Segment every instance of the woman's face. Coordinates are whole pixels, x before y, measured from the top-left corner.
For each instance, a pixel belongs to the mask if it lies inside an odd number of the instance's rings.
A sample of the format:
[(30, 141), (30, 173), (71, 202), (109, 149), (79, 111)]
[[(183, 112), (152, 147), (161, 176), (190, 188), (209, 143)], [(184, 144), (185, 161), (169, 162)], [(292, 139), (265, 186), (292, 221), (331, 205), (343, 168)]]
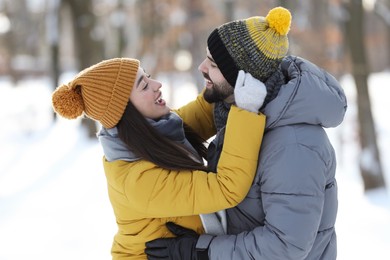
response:
[(132, 89), (130, 96), (130, 100), (137, 109), (144, 117), (152, 119), (158, 119), (170, 112), (170, 108), (166, 104), (165, 100), (162, 99), (162, 94), (160, 90), (162, 86), (160, 82), (150, 78), (150, 75), (146, 74), (144, 70), (139, 66), (135, 82)]

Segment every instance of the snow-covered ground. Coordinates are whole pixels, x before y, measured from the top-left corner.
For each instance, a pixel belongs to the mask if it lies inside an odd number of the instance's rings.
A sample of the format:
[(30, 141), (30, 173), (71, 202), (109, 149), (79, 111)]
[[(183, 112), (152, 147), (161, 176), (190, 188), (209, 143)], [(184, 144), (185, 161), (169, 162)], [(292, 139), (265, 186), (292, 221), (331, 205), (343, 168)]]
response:
[[(14, 87), (4, 78), (0, 84), (0, 260), (38, 259), (42, 260), (51, 259), (110, 259), (110, 248), (116, 229), (115, 221), (106, 190), (106, 184), (101, 162), (102, 152), (97, 140), (90, 140), (80, 126), (80, 121), (58, 120), (54, 122), (51, 108), (49, 82), (45, 79), (25, 80)], [(337, 224), (339, 255), (338, 259), (365, 259), (386, 260), (390, 259), (390, 193), (383, 189), (364, 194), (361, 178), (358, 173), (356, 117), (355, 94), (353, 81), (347, 76), (341, 81), (349, 99), (349, 107), (343, 126), (328, 131), (338, 155), (339, 211)], [(387, 181), (390, 186), (390, 121), (386, 112), (390, 106), (388, 101), (390, 94), (390, 73), (380, 73), (372, 76), (369, 83), (374, 115), (376, 121), (380, 148)], [(195, 96), (196, 89), (188, 83), (185, 89), (183, 83), (177, 84), (173, 81), (174, 90), (164, 87), (164, 95), (174, 107), (181, 105)]]

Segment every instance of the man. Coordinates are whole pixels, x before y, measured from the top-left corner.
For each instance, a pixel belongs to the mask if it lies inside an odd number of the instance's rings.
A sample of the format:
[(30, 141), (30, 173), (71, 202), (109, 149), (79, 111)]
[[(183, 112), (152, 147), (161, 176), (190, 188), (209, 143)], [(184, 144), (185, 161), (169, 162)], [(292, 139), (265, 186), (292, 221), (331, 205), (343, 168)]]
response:
[(288, 44), (287, 34), (290, 28), (291, 16), (289, 10), (279, 7), (271, 10), (266, 17), (254, 17), (225, 24), (214, 30), (209, 37), (207, 59), (198, 67), (206, 79), (207, 89), (204, 95), (207, 101), (215, 103), (214, 116), (218, 133), (210, 148), (209, 168), (216, 168), (223, 141), (223, 130), (229, 108), (230, 96), (233, 91), (239, 70), (244, 70), (265, 83), (267, 90), (267, 96), (261, 110), (267, 117), (266, 132), (263, 139), (257, 173), (250, 190), (245, 199), (236, 207), (226, 210), (227, 224), (227, 235), (199, 235), (192, 231), (171, 223), (166, 225), (177, 237), (148, 242), (146, 251), (149, 259), (318, 259), (335, 260), (337, 254), (335, 226), (337, 211), (337, 185), (335, 177), (336, 161), (334, 150), (323, 128), (338, 126), (342, 121), (347, 108), (346, 98), (342, 89), (336, 80), (329, 74), (315, 65), (299, 57), (287, 56)]

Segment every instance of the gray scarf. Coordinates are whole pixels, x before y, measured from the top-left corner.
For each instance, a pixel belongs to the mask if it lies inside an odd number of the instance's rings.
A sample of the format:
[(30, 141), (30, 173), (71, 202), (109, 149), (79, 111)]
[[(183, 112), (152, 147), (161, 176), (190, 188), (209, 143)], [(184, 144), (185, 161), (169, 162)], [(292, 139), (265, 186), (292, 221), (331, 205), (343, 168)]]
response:
[[(107, 161), (113, 161), (117, 160), (132, 161), (140, 160), (141, 159), (132, 152), (127, 146), (118, 136), (118, 131), (116, 127), (107, 129), (102, 127), (97, 134), (98, 139), (101, 144), (103, 149), (104, 155)], [(175, 113), (171, 112), (166, 116), (157, 121), (150, 119), (146, 120), (160, 133), (164, 136), (172, 140), (183, 144), (195, 155), (197, 159), (201, 160), (196, 151), (185, 137), (182, 119)]]
[[(285, 84), (285, 77), (282, 72), (280, 68), (278, 68), (267, 80), (264, 84), (266, 85), (267, 91), (267, 95), (262, 106), (261, 110), (271, 101), (277, 96), (282, 85)], [(215, 103), (214, 110), (214, 118), (216, 127), (218, 131), (223, 128), (226, 124), (228, 115), (231, 105), (226, 103), (223, 101), (219, 101)]]

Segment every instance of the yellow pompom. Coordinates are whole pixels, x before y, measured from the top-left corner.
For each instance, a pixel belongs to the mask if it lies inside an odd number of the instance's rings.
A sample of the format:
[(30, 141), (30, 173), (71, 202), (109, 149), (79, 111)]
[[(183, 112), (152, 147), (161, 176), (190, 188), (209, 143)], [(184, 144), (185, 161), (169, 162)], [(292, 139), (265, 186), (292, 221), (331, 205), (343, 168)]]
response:
[(290, 11), (282, 7), (277, 7), (270, 10), (266, 17), (266, 19), (270, 27), (274, 29), (281, 35), (287, 35), (290, 29), (291, 21), (292, 17)]
[(74, 119), (78, 117), (83, 114), (84, 108), (84, 104), (82, 96), (79, 88), (71, 88), (66, 85), (62, 85), (55, 90), (52, 95), (52, 104), (55, 111), (56, 112), (63, 117), (69, 119)]

